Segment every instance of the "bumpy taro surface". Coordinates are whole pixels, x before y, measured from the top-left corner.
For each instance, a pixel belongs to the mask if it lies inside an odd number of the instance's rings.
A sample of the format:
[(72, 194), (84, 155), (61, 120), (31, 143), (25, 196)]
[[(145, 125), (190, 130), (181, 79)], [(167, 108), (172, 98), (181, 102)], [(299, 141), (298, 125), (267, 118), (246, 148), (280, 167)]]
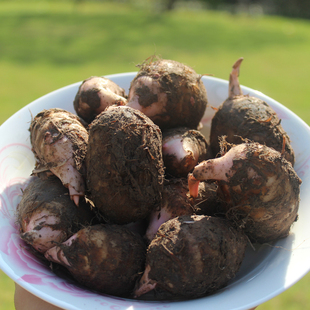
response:
[(71, 199), (67, 190), (56, 176), (52, 176), (43, 180), (37, 177), (33, 177), (23, 192), (22, 198), (17, 208), (17, 221), (20, 227), (21, 238), (32, 246), (39, 252), (43, 253), (48, 249), (66, 240), (85, 225), (89, 225), (95, 217), (90, 207), (83, 198), (81, 201), (78, 208)]
[(249, 95), (244, 95), (241, 89), (238, 78), (240, 65), (242, 61), (242, 57), (234, 64), (232, 72), (230, 75), (229, 90), (229, 96), (220, 106), (217, 111), (212, 120), (210, 138), (210, 147), (214, 157), (218, 155), (220, 151), (220, 143), (221, 137), (225, 136), (226, 141), (230, 143), (237, 144), (243, 143), (247, 140), (269, 146), (284, 154), (284, 157), (294, 165), (295, 158), (294, 151), (290, 143), (290, 138), (282, 127), (281, 122), (276, 113), (267, 103), (260, 99)]
[(65, 110), (57, 108), (53, 108), (48, 110), (44, 110), (37, 114), (31, 123), (29, 128), (32, 150), (37, 160), (35, 169), (33, 170), (33, 174), (41, 175), (40, 174), (49, 171), (56, 175), (69, 190), (71, 198), (78, 206), (79, 198), (85, 194), (85, 183), (84, 176), (85, 172), (84, 161), (86, 155), (88, 139), (88, 135), (87, 131), (80, 121), (79, 117)]
[(142, 64), (138, 73), (131, 83), (128, 98), (128, 105), (143, 112), (149, 117), (162, 129), (185, 126), (196, 130), (204, 114), (207, 104), (207, 93), (204, 85), (201, 79), (202, 76), (198, 74), (191, 68), (186, 65), (173, 60), (168, 60), (163, 59), (155, 61), (147, 61)]
[(111, 80), (107, 78), (98, 76), (92, 76), (83, 81), (79, 88), (74, 100), (73, 104), (76, 112), (87, 124), (91, 123), (97, 115), (101, 113), (107, 107), (114, 104), (119, 105), (125, 105), (127, 102), (125, 90)]
[(136, 281), (139, 277), (144, 268), (146, 248), (141, 236), (132, 232), (122, 225), (114, 225), (101, 224), (90, 226), (82, 229), (65, 242), (52, 248), (45, 253), (45, 257), (51, 261), (62, 265), (67, 268), (76, 281), (90, 289), (115, 296), (130, 297)]
[(196, 130), (192, 130), (188, 128), (184, 127), (174, 128), (163, 131), (163, 158), (166, 169), (166, 176), (170, 175), (176, 177), (187, 177), (188, 173), (191, 172), (196, 165), (207, 158), (208, 143), (207, 143), (206, 139), (200, 131)]
[(243, 260), (247, 243), (245, 236), (241, 231), (234, 229), (226, 219), (212, 217), (201, 215), (194, 215), (190, 216), (181, 216), (170, 220), (161, 225), (156, 235), (148, 247), (145, 272), (135, 290), (135, 296), (139, 297), (152, 291), (161, 291), (160, 296), (164, 296), (164, 299), (189, 299), (204, 296), (213, 292), (227, 285), (228, 281), (234, 278), (240, 267)]
[(148, 227), (145, 234), (146, 240), (150, 241), (152, 240), (161, 224), (172, 218), (183, 215), (189, 215), (193, 214), (195, 210), (194, 203), (194, 199), (190, 199), (188, 192), (187, 180), (182, 178), (175, 178), (171, 179), (166, 179), (164, 183), (163, 196), (161, 208), (152, 212), (148, 220)]
[[(297, 219), (299, 204), (300, 185), (301, 181), (290, 162), (289, 162), (277, 151), (267, 146), (256, 143), (243, 143), (232, 147), (221, 157), (205, 161), (196, 166), (191, 177), (197, 180), (217, 180), (218, 186), (218, 193), (221, 198), (226, 204), (226, 217), (231, 220), (234, 224), (244, 229), (245, 232), (252, 241), (260, 243), (269, 242), (285, 237), (289, 234), (291, 226)], [(195, 196), (195, 191), (191, 189), (191, 193)]]
[(162, 135), (160, 129), (147, 117), (141, 112), (126, 106), (108, 108), (97, 117), (90, 126), (88, 151), (86, 156), (87, 172), (87, 183), (91, 194), (91, 198), (102, 215), (106, 220), (114, 223), (123, 224), (136, 221), (147, 217), (151, 211), (157, 208), (161, 202), (164, 174), (164, 169), (162, 155)]
[(284, 153), (284, 157), (294, 165), (294, 152), (290, 142), (290, 138), (284, 130), (279, 119), (273, 109), (265, 102), (257, 98), (246, 96), (241, 96), (228, 99), (220, 106), (212, 121), (210, 140), (210, 146), (215, 157), (220, 151), (220, 144), (219, 137), (225, 136), (226, 141), (230, 143), (237, 144), (245, 142), (245, 139), (267, 145), (279, 151)]

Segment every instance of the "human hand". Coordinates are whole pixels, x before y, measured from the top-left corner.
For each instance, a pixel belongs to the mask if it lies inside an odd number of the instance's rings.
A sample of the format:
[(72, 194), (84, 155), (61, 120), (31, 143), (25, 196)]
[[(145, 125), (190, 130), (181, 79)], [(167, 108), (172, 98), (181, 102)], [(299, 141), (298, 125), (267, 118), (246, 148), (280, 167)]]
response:
[(36, 296), (32, 294), (17, 284), (15, 282), (15, 290), (14, 299), (15, 309), (18, 310), (40, 310), (44, 309), (45, 310), (62, 310), (62, 308), (57, 307), (49, 303), (44, 301)]

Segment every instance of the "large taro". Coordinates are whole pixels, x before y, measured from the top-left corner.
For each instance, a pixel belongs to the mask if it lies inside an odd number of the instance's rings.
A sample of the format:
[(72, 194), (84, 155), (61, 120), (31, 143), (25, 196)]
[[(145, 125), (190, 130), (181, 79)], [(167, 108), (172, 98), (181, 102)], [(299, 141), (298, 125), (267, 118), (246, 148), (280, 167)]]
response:
[(147, 217), (152, 210), (159, 207), (161, 202), (164, 172), (162, 153), (162, 135), (160, 129), (147, 117), (141, 112), (126, 106), (115, 106), (108, 108), (103, 112), (92, 122), (89, 132), (89, 143), (86, 157), (87, 173), (87, 184), (90, 191), (92, 200), (102, 215), (107, 221), (120, 224), (130, 223)]

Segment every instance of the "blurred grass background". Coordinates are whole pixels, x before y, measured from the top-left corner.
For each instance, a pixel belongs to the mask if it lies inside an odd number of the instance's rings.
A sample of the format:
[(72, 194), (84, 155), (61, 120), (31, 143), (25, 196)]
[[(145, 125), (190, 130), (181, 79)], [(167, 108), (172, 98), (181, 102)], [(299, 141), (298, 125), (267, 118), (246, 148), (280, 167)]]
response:
[[(172, 11), (161, 11), (160, 0), (105, 1), (69, 0), (6, 0), (0, 0), (0, 124), (21, 108), (41, 96), (59, 88), (82, 80), (92, 75), (104, 75), (138, 70), (136, 65), (152, 55), (183, 62), (192, 67), (200, 74), (212, 74), (218, 78), (228, 79), (232, 64), (240, 57), (244, 57), (240, 75), (241, 84), (257, 89), (288, 107), (310, 125), (310, 85), (310, 21), (263, 15), (259, 12), (241, 11), (233, 14), (223, 11), (214, 11), (202, 9), (194, 0)], [(282, 294), (260, 306), (259, 310), (291, 310), (308, 309), (310, 304), (308, 290), (310, 283), (310, 274)], [(0, 309), (13, 310), (14, 283), (0, 270)]]

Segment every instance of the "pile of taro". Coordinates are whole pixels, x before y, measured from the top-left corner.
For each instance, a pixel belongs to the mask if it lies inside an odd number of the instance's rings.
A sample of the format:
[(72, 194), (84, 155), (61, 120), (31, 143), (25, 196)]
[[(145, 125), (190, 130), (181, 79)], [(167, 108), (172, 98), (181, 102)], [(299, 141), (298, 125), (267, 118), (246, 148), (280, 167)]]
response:
[(195, 298), (208, 295), (225, 286), (235, 277), (244, 259), (246, 246), (256, 243), (269, 243), (287, 236), (293, 223), (297, 220), (301, 181), (294, 170), (294, 154), (289, 138), (275, 112), (266, 102), (242, 93), (238, 78), (242, 57), (233, 66), (230, 75), (227, 99), (218, 107), (212, 120), (210, 138), (206, 139), (201, 132), (201, 120), (208, 105), (206, 90), (201, 76), (191, 68), (176, 61), (160, 59), (143, 63), (130, 85), (128, 96), (120, 86), (105, 77), (90, 77), (81, 83), (73, 103), (76, 114), (57, 108), (42, 111), (35, 116), (29, 128), (32, 147), (36, 163), (17, 210), (17, 221), (20, 226), (20, 236), (38, 256), (49, 262), (53, 269), (62, 268), (77, 284), (94, 291), (121, 297), (154, 300), (175, 300)]

